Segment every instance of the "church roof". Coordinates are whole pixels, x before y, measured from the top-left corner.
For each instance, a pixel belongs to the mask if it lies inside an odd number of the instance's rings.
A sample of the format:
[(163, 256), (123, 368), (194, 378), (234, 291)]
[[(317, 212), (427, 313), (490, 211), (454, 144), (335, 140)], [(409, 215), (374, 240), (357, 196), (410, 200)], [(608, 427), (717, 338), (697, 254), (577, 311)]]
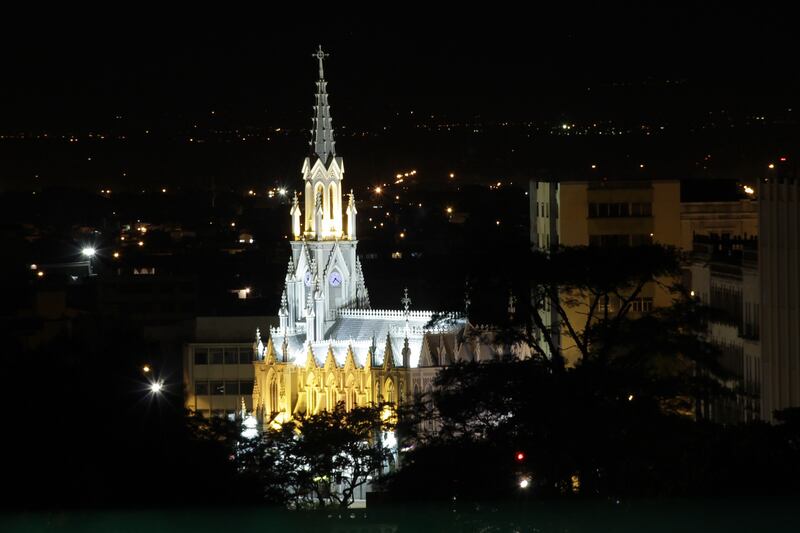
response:
[[(403, 311), (387, 310), (343, 310), (326, 333), (325, 340), (310, 343), (316, 366), (324, 366), (328, 352), (332, 351), (336, 365), (340, 367), (344, 365), (348, 349), (352, 348), (355, 362), (358, 367), (363, 367), (366, 363), (371, 346), (374, 356), (371, 363), (374, 367), (383, 365), (388, 346), (391, 353), (393, 366), (402, 366), (402, 352), (407, 335), (411, 352), (410, 367), (419, 366), (424, 337), (431, 335), (439, 336), (449, 332), (452, 339), (448, 341), (452, 348), (454, 335), (464, 324), (457, 320), (447, 326), (442, 326), (432, 330), (426, 329), (433, 313), (421, 311), (408, 312), (408, 329), (406, 329), (406, 317)], [(288, 348), (288, 360), (304, 367), (308, 356), (308, 347), (304, 331), (286, 337)], [(273, 327), (272, 334), (275, 338), (274, 345), (279, 348), (283, 341), (278, 329)]]

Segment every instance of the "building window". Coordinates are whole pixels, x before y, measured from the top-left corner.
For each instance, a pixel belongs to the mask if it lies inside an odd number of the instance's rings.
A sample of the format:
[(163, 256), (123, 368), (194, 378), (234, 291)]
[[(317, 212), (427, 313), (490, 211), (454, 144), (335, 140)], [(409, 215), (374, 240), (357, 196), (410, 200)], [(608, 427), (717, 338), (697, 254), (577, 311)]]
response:
[(239, 348), (239, 360), (240, 364), (247, 364), (252, 362), (253, 358), (253, 350), (250, 348)]
[(589, 218), (596, 218), (599, 216), (598, 213), (598, 204), (596, 203), (589, 203), (589, 205), (588, 214)]
[(240, 394), (243, 395), (252, 395), (254, 382), (250, 380), (246, 381), (240, 381)]
[(653, 305), (653, 299), (649, 297), (644, 297), (635, 299), (631, 303), (631, 308), (634, 312), (641, 313), (647, 313), (652, 311)]
[(208, 350), (204, 348), (194, 348), (194, 365), (204, 365), (208, 363)]
[(211, 349), (210, 354), (211, 364), (223, 364), (224, 360), (223, 349), (219, 348), (217, 349)]
[(238, 364), (238, 348), (224, 348), (224, 360), (225, 364)]
[(211, 395), (222, 395), (225, 393), (225, 389), (224, 382), (220, 381), (211, 381), (210, 384)]
[(225, 381), (225, 394), (235, 396), (239, 395), (239, 381)]
[(198, 395), (208, 395), (209, 393), (209, 384), (206, 382), (199, 382), (195, 383), (195, 394)]
[(648, 202), (644, 202), (640, 203), (631, 203), (631, 216), (637, 217), (642, 216), (652, 216), (652, 204)]

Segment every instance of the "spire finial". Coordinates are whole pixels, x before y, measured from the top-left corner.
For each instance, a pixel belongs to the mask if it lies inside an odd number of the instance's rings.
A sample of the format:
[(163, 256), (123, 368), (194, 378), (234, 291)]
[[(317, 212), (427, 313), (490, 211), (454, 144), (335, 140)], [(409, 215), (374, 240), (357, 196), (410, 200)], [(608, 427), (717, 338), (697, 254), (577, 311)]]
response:
[(324, 74), (323, 63), (324, 59), (330, 55), (323, 51), (321, 45), (318, 45), (318, 50), (311, 56), (318, 59), (319, 63), (319, 76), (320, 80), (324, 79)]
[(404, 295), (401, 301), (404, 307), (404, 311), (407, 315), (408, 313), (411, 302), (411, 300), (408, 295), (408, 291), (407, 287), (405, 288), (404, 289)]

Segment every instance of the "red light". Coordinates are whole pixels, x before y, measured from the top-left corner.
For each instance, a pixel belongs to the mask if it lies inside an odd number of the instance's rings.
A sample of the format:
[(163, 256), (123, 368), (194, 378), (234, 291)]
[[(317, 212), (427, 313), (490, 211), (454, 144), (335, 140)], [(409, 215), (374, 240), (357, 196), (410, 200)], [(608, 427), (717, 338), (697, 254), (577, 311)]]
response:
[(781, 157), (778, 159), (782, 162), (784, 162), (788, 159), (785, 157)]
[(517, 452), (515, 456), (517, 461), (523, 461), (525, 458), (525, 454), (522, 452)]

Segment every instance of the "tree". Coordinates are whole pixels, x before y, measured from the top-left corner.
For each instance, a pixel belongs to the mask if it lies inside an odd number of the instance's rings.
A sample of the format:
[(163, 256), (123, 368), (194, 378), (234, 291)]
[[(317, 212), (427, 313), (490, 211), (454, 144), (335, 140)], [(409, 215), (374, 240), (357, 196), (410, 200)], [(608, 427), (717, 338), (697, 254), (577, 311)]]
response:
[[(716, 377), (722, 375), (715, 348), (705, 339), (708, 312), (674, 283), (681, 263), (674, 249), (655, 246), (615, 250), (613, 254), (590, 247), (568, 248), (534, 256), (536, 278), (531, 316), (540, 338), (517, 326), (493, 334), (506, 347), (523, 338), (530, 344), (534, 357), (518, 361), (508, 355), (492, 362), (455, 364), (439, 372), (433, 392), (403, 413), (404, 446), (412, 450), (403, 456), (403, 469), (384, 480), (384, 486), (398, 497), (413, 496), (413, 487), (445, 483), (438, 494), (477, 498), (508, 497), (520, 490), (514, 476), (523, 465), (526, 473), (526, 494), (559, 495), (685, 494), (692, 489), (691, 468), (699, 465), (680, 455), (681, 449), (705, 446), (703, 426), (693, 423), (693, 400), (725, 392)], [(633, 308), (649, 283), (672, 296), (672, 305), (655, 309)], [(562, 333), (573, 342), (581, 355), (574, 365), (566, 366), (554, 336)], [(551, 331), (539, 311), (546, 307), (560, 318), (561, 331)], [(525, 450), (525, 465), (513, 464), (514, 450)], [(465, 450), (474, 451), (479, 460), (460, 454)], [(469, 462), (454, 468), (455, 456)]]
[[(678, 294), (681, 288), (673, 282), (680, 274), (680, 257), (674, 248), (656, 245), (632, 247), (621, 247), (614, 249), (580, 246), (559, 248), (548, 253), (536, 252), (532, 254), (530, 269), (532, 276), (532, 304), (531, 319), (541, 337), (541, 343), (533, 343), (541, 355), (553, 358), (558, 367), (562, 364), (564, 347), (555, 339), (555, 335), (563, 333), (584, 360), (592, 355), (603, 357), (619, 339), (622, 332), (620, 328), (649, 283), (672, 295)], [(549, 309), (559, 320), (561, 331), (553, 331), (550, 324), (544, 324), (543, 309)]]
[(332, 411), (324, 411), (314, 415), (299, 415), (275, 428), (268, 430), (253, 442), (244, 445), (239, 456), (240, 471), (258, 478), (264, 487), (266, 500), (298, 508), (313, 506), (324, 507), (331, 505), (345, 508), (353, 503), (356, 490), (381, 472), (390, 461), (393, 453), (383, 441), (383, 434), (393, 430), (394, 419), (390, 405), (357, 407), (347, 412), (344, 403), (339, 402)]

